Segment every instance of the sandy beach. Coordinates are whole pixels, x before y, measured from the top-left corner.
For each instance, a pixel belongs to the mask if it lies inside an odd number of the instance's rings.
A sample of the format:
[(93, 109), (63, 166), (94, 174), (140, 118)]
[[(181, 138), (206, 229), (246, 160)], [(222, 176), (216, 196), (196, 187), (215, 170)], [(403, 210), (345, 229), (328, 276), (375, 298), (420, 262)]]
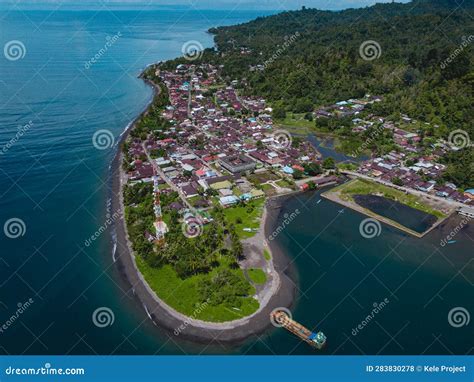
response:
[[(272, 310), (279, 307), (290, 307), (294, 299), (295, 291), (295, 285), (286, 271), (290, 262), (274, 241), (266, 240), (276, 225), (282, 198), (268, 199), (262, 218), (262, 223), (260, 229), (250, 242), (244, 243), (245, 251), (249, 256), (252, 251), (262, 251), (266, 247), (271, 254), (271, 259), (268, 270), (270, 275), (269, 281), (263, 290), (258, 293), (260, 308), (250, 316), (238, 320), (221, 323), (206, 322), (192, 319), (178, 312), (163, 302), (151, 289), (137, 268), (126, 230), (124, 218), (115, 221), (114, 231), (117, 242), (115, 257), (120, 273), (130, 286), (140, 305), (144, 307), (149, 317), (158, 326), (185, 339), (202, 343), (208, 343), (217, 339), (221, 342), (240, 342), (253, 335), (261, 333), (272, 326), (269, 317)], [(112, 162), (110, 175), (112, 210), (123, 212), (123, 199), (122, 188), (124, 184), (124, 179), (121, 167), (122, 160), (121, 145), (127, 139), (129, 132), (135, 127), (135, 121), (122, 135), (118, 146), (118, 150)], [(185, 329), (176, 334), (177, 329), (184, 325)], [(157, 88), (154, 84), (147, 82), (156, 92)]]

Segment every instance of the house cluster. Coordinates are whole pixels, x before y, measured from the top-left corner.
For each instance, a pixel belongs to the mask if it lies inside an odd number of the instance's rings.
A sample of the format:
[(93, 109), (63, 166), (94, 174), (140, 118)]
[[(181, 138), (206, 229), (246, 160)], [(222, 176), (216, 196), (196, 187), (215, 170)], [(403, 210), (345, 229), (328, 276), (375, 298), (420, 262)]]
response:
[[(129, 155), (133, 160), (129, 174), (131, 180), (151, 181), (154, 166), (160, 175), (162, 183), (172, 184), (183, 200), (180, 206), (174, 205), (178, 209), (188, 203), (197, 208), (205, 209), (211, 206), (212, 201), (209, 196), (216, 198), (219, 204), (224, 207), (232, 206), (242, 200), (250, 200), (264, 197), (265, 193), (257, 185), (250, 182), (245, 175), (259, 169), (270, 168), (280, 171), (283, 177), (290, 176), (294, 168), (303, 169), (304, 162), (319, 161), (320, 155), (309, 143), (302, 143), (294, 147), (283, 147), (273, 134), (271, 112), (264, 99), (239, 95), (234, 87), (235, 83), (225, 84), (220, 80), (218, 67), (206, 64), (199, 65), (178, 65), (174, 71), (156, 71), (169, 92), (170, 105), (163, 110), (162, 117), (170, 123), (166, 128), (155, 130), (143, 141), (136, 139), (129, 144)], [(153, 163), (147, 161), (147, 152), (151, 156)]]
[(474, 194), (471, 192), (460, 193), (456, 185), (452, 183), (439, 184), (436, 179), (440, 179), (446, 166), (436, 162), (432, 156), (422, 156), (413, 164), (411, 160), (407, 160), (407, 154), (393, 151), (388, 154), (381, 157), (373, 158), (363, 163), (358, 170), (359, 173), (380, 179), (386, 182), (434, 195), (458, 202), (466, 204), (474, 205)]
[(353, 117), (358, 115), (368, 104), (372, 104), (375, 102), (379, 102), (383, 99), (378, 96), (373, 96), (367, 93), (364, 98), (358, 99), (352, 99), (340, 101), (334, 104), (329, 105), (318, 108), (314, 113), (314, 117), (319, 118), (329, 118), (336, 117), (340, 118), (345, 117)]
[(390, 131), (396, 148), (386, 155), (372, 158), (362, 163), (356, 172), (376, 178), (396, 186), (401, 186), (441, 197), (454, 201), (474, 206), (474, 194), (471, 189), (461, 193), (458, 186), (452, 183), (442, 183), (442, 176), (446, 166), (439, 161), (446, 153), (453, 148), (442, 140), (422, 146), (423, 138), (418, 132), (421, 124), (403, 113), (397, 123), (372, 114), (360, 114), (364, 109), (366, 105), (381, 101), (381, 97), (367, 95), (362, 99), (351, 99), (320, 108), (315, 111), (316, 118), (331, 118), (352, 117), (352, 133), (363, 133), (372, 128), (369, 140), (384, 131)]

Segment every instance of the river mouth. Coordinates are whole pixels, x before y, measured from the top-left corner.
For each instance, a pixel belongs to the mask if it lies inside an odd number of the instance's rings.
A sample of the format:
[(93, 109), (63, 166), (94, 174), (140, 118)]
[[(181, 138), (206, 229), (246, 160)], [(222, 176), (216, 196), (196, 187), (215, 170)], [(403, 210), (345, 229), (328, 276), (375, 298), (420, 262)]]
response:
[(373, 195), (359, 195), (353, 195), (354, 201), (360, 206), (376, 214), (393, 221), (415, 232), (422, 234), (431, 228), (438, 220), (436, 216), (427, 213), (408, 206), (399, 202), (381, 196)]

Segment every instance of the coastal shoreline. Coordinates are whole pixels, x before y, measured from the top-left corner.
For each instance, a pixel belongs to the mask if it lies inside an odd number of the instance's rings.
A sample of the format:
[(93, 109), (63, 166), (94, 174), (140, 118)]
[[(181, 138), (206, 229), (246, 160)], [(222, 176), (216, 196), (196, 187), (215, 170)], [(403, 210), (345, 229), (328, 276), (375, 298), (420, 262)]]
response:
[(154, 93), (152, 99), (145, 109), (128, 127), (121, 135), (117, 147), (117, 151), (110, 167), (111, 195), (111, 210), (122, 213), (122, 218), (115, 222), (113, 229), (116, 242), (114, 257), (121, 275), (128, 283), (134, 295), (144, 308), (147, 314), (154, 324), (184, 339), (202, 343), (217, 340), (221, 342), (242, 342), (250, 336), (262, 333), (271, 326), (270, 313), (276, 308), (283, 307), (288, 308), (293, 304), (296, 287), (286, 271), (290, 262), (275, 241), (265, 240), (275, 227), (281, 205), (274, 199), (267, 200), (261, 223), (259, 234), (263, 236), (262, 248), (267, 247), (271, 255), (270, 265), (272, 278), (272, 284), (260, 304), (260, 308), (253, 314), (238, 320), (220, 323), (207, 322), (195, 320), (178, 312), (163, 302), (149, 286), (136, 266), (134, 255), (128, 237), (124, 215), (122, 157), (121, 147), (139, 118), (147, 112), (157, 93), (158, 87), (153, 83), (139, 76), (151, 87)]

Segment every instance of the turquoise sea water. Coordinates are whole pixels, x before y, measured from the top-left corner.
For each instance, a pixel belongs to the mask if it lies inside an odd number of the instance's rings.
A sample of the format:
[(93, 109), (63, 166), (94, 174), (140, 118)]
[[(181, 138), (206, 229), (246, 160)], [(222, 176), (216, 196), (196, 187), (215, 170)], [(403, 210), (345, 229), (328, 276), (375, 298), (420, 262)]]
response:
[[(131, 120), (137, 116), (151, 98), (151, 91), (136, 77), (147, 64), (179, 56), (183, 43), (195, 39), (205, 46), (212, 46), (212, 37), (204, 32), (210, 27), (243, 22), (259, 16), (263, 12), (237, 11), (158, 10), (154, 11), (29, 11), (0, 13), (0, 46), (17, 39), (25, 46), (24, 58), (14, 61), (0, 55), (0, 146), (9, 148), (0, 155), (0, 229), (10, 219), (21, 219), (23, 236), (15, 239), (6, 237), (0, 230), (0, 324), (10, 321), (0, 335), (0, 354), (177, 354), (188, 353), (311, 354), (312, 350), (283, 331), (276, 329), (239, 347), (206, 346), (189, 343), (163, 332), (152, 324), (142, 308), (127, 291), (113, 262), (110, 234), (108, 230), (88, 247), (84, 242), (106, 223), (107, 186), (104, 182), (114, 149), (98, 150), (92, 143), (93, 134), (100, 129), (110, 130), (116, 140)], [(454, 328), (447, 323), (449, 309), (460, 306), (474, 312), (472, 300), (472, 240), (463, 231), (454, 245), (442, 249), (434, 238), (418, 240), (402, 236), (399, 231), (383, 226), (383, 235), (372, 240), (363, 239), (357, 230), (362, 216), (349, 210), (339, 214), (340, 207), (326, 201), (316, 204), (318, 194), (308, 194), (289, 201), (282, 214), (300, 208), (301, 214), (277, 239), (293, 262), (300, 294), (294, 308), (294, 317), (309, 327), (316, 325), (329, 336), (327, 353), (450, 353), (464, 354), (469, 351), (468, 327)], [(386, 298), (391, 301), (361, 333), (353, 337), (350, 332), (370, 311), (372, 304)], [(92, 323), (92, 314), (98, 307), (107, 307), (115, 313), (113, 325), (99, 329)], [(14, 322), (8, 320), (26, 301), (31, 301)], [(89, 67), (85, 64), (96, 55), (100, 57)], [(112, 42), (105, 53), (100, 53), (107, 41)]]

